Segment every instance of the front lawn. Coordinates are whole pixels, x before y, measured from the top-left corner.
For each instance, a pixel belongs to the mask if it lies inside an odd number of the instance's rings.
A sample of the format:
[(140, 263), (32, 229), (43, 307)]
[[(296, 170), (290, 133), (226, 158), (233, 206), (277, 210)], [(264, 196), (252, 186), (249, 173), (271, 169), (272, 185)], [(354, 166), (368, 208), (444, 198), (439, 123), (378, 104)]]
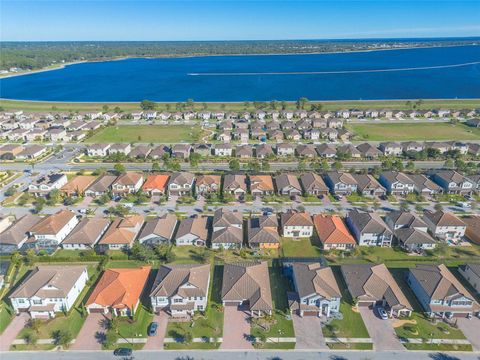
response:
[(316, 257), (321, 256), (321, 252), (320, 245), (315, 243), (314, 239), (306, 238), (298, 239), (286, 238), (282, 237), (280, 240), (281, 244), (281, 251), (284, 257)]
[(133, 320), (128, 317), (120, 317), (119, 326), (118, 328), (119, 332), (119, 336), (127, 339), (139, 337), (139, 338), (147, 336), (147, 330), (149, 325), (153, 319), (153, 315), (142, 303), (138, 307)]
[(430, 339), (465, 339), (465, 337), (461, 330), (454, 328), (442, 321), (436, 320), (438, 321), (433, 322), (422, 314), (414, 312), (408, 320), (412, 320), (413, 324), (407, 323), (395, 329), (397, 335), (402, 338), (421, 338), (426, 341)]
[(4, 301), (3, 300), (0, 304), (0, 333), (1, 335), (6, 328), (7, 328), (11, 321), (14, 315), (14, 312), (10, 305), (8, 304)]
[[(473, 351), (472, 345), (462, 345), (440, 344), (432, 344), (425, 343), (421, 344), (404, 344), (405, 348), (409, 350), (434, 351), (456, 351), (469, 352)], [(456, 357), (452, 357), (450, 358), (456, 359)]]

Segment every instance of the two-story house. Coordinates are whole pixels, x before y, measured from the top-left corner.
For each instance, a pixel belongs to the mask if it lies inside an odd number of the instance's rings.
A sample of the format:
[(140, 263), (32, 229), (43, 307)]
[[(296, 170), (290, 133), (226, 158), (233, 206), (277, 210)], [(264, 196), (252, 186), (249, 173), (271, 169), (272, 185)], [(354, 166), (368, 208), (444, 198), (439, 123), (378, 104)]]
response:
[(434, 181), (443, 188), (444, 193), (449, 194), (471, 195), (475, 188), (475, 184), (470, 180), (456, 171), (452, 170), (447, 170), (443, 171), (439, 171), (433, 174), (432, 179)]
[(313, 234), (314, 225), (309, 213), (305, 212), (288, 211), (280, 214), (280, 220), (281, 230), (284, 237), (301, 238), (310, 238)]
[(223, 191), (225, 194), (229, 194), (233, 195), (236, 199), (243, 199), (247, 192), (247, 184), (245, 175), (237, 174), (227, 174), (224, 176), (223, 187)]
[(355, 179), (352, 174), (348, 173), (341, 173), (337, 171), (331, 171), (326, 174), (325, 178), (325, 182), (328, 187), (333, 194), (338, 195), (349, 195), (353, 193), (357, 192), (358, 185)]
[(44, 196), (48, 195), (51, 191), (55, 189), (60, 190), (66, 183), (67, 185), (68, 180), (66, 175), (61, 173), (55, 173), (51, 174), (44, 175), (40, 177), (28, 185), (28, 192), (35, 196)]
[(349, 228), (360, 246), (379, 246), (390, 247), (392, 243), (393, 233), (378, 214), (379, 213), (373, 213), (363, 212), (356, 210), (351, 210), (348, 214), (346, 221)]
[(176, 172), (171, 174), (168, 185), (169, 196), (178, 196), (191, 195), (193, 188), (195, 179), (195, 175), (191, 173), (187, 172)]
[(433, 236), (450, 244), (455, 244), (461, 241), (465, 234), (466, 230), (466, 224), (456, 216), (452, 213), (446, 212), (440, 210), (435, 212), (427, 211), (424, 214), (423, 219), (427, 225), (429, 231)]
[(55, 249), (72, 231), (78, 223), (79, 221), (76, 215), (72, 212), (68, 210), (61, 210), (56, 213), (48, 215), (35, 224), (30, 230), (30, 233), (34, 236), (34, 241), (28, 245), (40, 250), (45, 250), (50, 251)]
[(408, 176), (402, 172), (392, 171), (385, 171), (380, 174), (379, 181), (386, 189), (389, 194), (396, 195), (406, 195), (415, 192), (415, 184), (413, 180)]
[(263, 215), (259, 217), (253, 217), (249, 219), (248, 224), (247, 234), (248, 242), (249, 246), (254, 249), (278, 249), (280, 245), (280, 241), (278, 231), (278, 220), (276, 215)]
[(144, 178), (142, 173), (134, 172), (127, 172), (122, 174), (113, 182), (112, 186), (112, 190), (113, 194), (118, 195), (123, 195), (131, 193), (135, 193), (139, 191), (143, 184)]
[(211, 193), (218, 193), (220, 189), (221, 183), (221, 175), (210, 175), (207, 174), (203, 175), (198, 175), (195, 183), (196, 189), (196, 195), (203, 195)]
[(105, 233), (98, 243), (98, 248), (101, 253), (108, 250), (122, 250), (131, 248), (135, 239), (139, 233), (144, 223), (144, 217), (141, 215), (130, 215), (123, 218), (116, 218)]
[(148, 221), (147, 221), (140, 234), (138, 237), (138, 240), (141, 244), (155, 246), (159, 244), (170, 244), (175, 230), (178, 222), (177, 217), (173, 214), (167, 213), (159, 217)]
[(278, 194), (281, 195), (293, 197), (294, 196), (302, 196), (302, 189), (296, 175), (292, 174), (279, 174), (274, 179)]
[(181, 221), (176, 234), (176, 245), (179, 246), (185, 245), (206, 246), (208, 236), (209, 232), (208, 221), (208, 217), (191, 217), (181, 220)]

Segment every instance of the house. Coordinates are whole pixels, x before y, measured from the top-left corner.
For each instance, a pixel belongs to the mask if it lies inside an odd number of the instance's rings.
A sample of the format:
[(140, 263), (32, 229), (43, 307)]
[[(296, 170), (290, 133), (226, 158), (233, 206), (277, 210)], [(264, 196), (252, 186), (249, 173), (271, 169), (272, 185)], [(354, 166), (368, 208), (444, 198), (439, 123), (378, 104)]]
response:
[(170, 148), (166, 145), (160, 145), (156, 147), (152, 149), (153, 150), (149, 153), (149, 157), (152, 159), (160, 159), (170, 155)]
[(370, 160), (375, 159), (382, 155), (382, 152), (375, 147), (374, 145), (367, 143), (363, 143), (359, 145), (358, 144), (357, 149), (363, 158), (368, 159)]
[(177, 225), (177, 217), (173, 214), (167, 213), (155, 219), (148, 220), (142, 230), (138, 238), (139, 243), (141, 244), (154, 246), (160, 244), (170, 244), (175, 230)]
[(342, 128), (344, 124), (344, 120), (340, 118), (330, 118), (332, 119), (328, 119), (328, 126), (329, 128), (333, 128), (337, 129)]
[(198, 154), (202, 157), (207, 157), (211, 155), (212, 147), (211, 145), (207, 144), (195, 144), (193, 147), (193, 153)]
[(193, 316), (195, 311), (199, 311), (204, 312), (207, 307), (210, 279), (210, 264), (203, 265), (163, 265), (159, 268), (149, 296), (153, 311), (158, 314), (163, 311), (168, 312), (173, 318)]
[(320, 137), (321, 132), (320, 129), (314, 128), (316, 129), (307, 129), (303, 131), (303, 135), (304, 139), (316, 141), (318, 141)]
[(249, 181), (250, 193), (255, 197), (259, 196), (274, 195), (274, 187), (272, 177), (269, 175), (249, 175)]
[(402, 155), (403, 151), (402, 145), (400, 143), (392, 142), (387, 142), (383, 143), (380, 143), (379, 148), (383, 153), (383, 155), (388, 156), (398, 156)]
[(116, 154), (122, 154), (126, 156), (129, 155), (132, 149), (130, 144), (128, 143), (116, 143), (118, 144), (113, 144), (109, 147), (107, 151), (109, 155)]
[(467, 125), (472, 127), (479, 128), (480, 128), (480, 118), (471, 118), (473, 119), (468, 119), (466, 122)]
[(359, 307), (381, 305), (388, 311), (390, 316), (410, 316), (413, 310), (412, 306), (387, 268), (384, 264), (373, 265), (371, 264), (349, 264), (347, 265), (341, 265), (341, 271), (349, 292)]
[(221, 176), (219, 175), (198, 175), (195, 183), (196, 189), (196, 194), (201, 195), (203, 195), (211, 193), (218, 193), (220, 189), (221, 183)]
[(231, 144), (229, 143), (226, 143), (222, 144), (216, 144), (214, 148), (214, 154), (215, 156), (230, 157), (233, 155), (233, 148)]
[(35, 224), (30, 230), (30, 232), (34, 239), (33, 246), (38, 249), (43, 249), (47, 250), (56, 248), (72, 231), (78, 223), (79, 221), (75, 214), (68, 210), (61, 210), (53, 214), (48, 215)]
[(0, 147), (0, 158), (3, 159), (7, 159), (7, 156), (10, 155), (12, 160), (20, 153), (23, 151), (24, 147), (20, 145), (14, 144), (6, 144), (1, 146)]
[(317, 156), (317, 153), (314, 145), (310, 144), (299, 144), (296, 148), (296, 153), (298, 157), (311, 158), (313, 158)]
[(247, 144), (244, 144), (236, 146), (235, 151), (235, 156), (239, 158), (252, 158), (253, 156), (253, 149), (251, 145)]
[(273, 140), (274, 140), (278, 143), (279, 143), (283, 142), (284, 138), (284, 134), (282, 130), (277, 129), (275, 130), (270, 130), (267, 132), (268, 138), (268, 139)]
[(90, 296), (85, 304), (85, 307), (88, 313), (97, 313), (106, 314), (111, 313), (115, 316), (133, 316), (138, 308), (140, 301), (143, 292), (149, 276), (151, 268), (150, 266), (143, 266), (139, 268), (132, 268), (118, 269), (112, 268), (105, 270)]
[(44, 136), (48, 139), (49, 139), (54, 142), (63, 141), (66, 139), (67, 135), (65, 129), (61, 128), (53, 128), (48, 130), (46, 135)]
[(123, 218), (116, 218), (112, 223), (107, 231), (98, 243), (98, 248), (100, 252), (104, 252), (108, 250), (119, 250), (131, 248), (135, 239), (139, 233), (144, 223), (144, 217), (140, 215), (130, 215)]
[(141, 188), (144, 181), (143, 173), (133, 172), (125, 172), (118, 177), (112, 184), (112, 192), (116, 195), (121, 195), (138, 192)]
[(242, 143), (248, 143), (249, 137), (249, 133), (248, 129), (244, 129), (236, 128), (232, 133), (233, 137), (235, 140), (239, 140)]
[(28, 185), (28, 192), (36, 196), (45, 196), (53, 190), (56, 189), (58, 190), (64, 186), (68, 181), (66, 175), (61, 173), (53, 173), (51, 174), (43, 175)]
[(131, 158), (142, 159), (146, 159), (149, 155), (152, 150), (152, 148), (150, 146), (146, 145), (137, 145), (130, 151), (129, 156)]
[(406, 195), (415, 191), (415, 185), (411, 178), (405, 174), (401, 172), (393, 171), (385, 171), (380, 174), (379, 181), (386, 189), (389, 194), (396, 195)]
[(96, 176), (82, 175), (78, 175), (73, 178), (60, 188), (60, 192), (66, 196), (81, 196), (85, 193), (86, 189), (90, 187), (96, 179)]
[(436, 265), (417, 264), (415, 268), (410, 268), (407, 278), (407, 282), (427, 315), (431, 317), (465, 317), (479, 311), (479, 305), (475, 299), (469, 292), (444, 264)]
[(259, 217), (253, 217), (249, 219), (248, 223), (247, 234), (247, 238), (249, 246), (253, 249), (278, 249), (280, 245), (278, 230), (278, 221), (276, 215), (263, 215)]
[(41, 220), (38, 216), (27, 214), (20, 218), (11, 225), (6, 229), (0, 233), (0, 254), (10, 254), (20, 250), (30, 236), (30, 229)]
[(311, 218), (310, 214), (307, 212), (297, 212), (291, 210), (280, 214), (280, 218), (281, 230), (284, 237), (303, 238), (309, 238), (313, 235), (313, 231), (314, 225)]
[(42, 145), (32, 144), (34, 145), (27, 146), (20, 152), (18, 154), (16, 159), (23, 160), (36, 159), (47, 152), (47, 147)]
[(425, 148), (428, 149), (430, 149), (438, 151), (438, 153), (443, 154), (444, 154), (450, 150), (451, 150), (451, 145), (445, 142), (429, 142), (425, 144)]
[(112, 144), (100, 144), (97, 143), (93, 144), (89, 144), (89, 145), (86, 149), (87, 155), (91, 157), (104, 157), (108, 155), (108, 151), (111, 145)]
[(193, 189), (195, 178), (194, 174), (187, 172), (176, 172), (171, 175), (169, 180), (168, 185), (169, 196), (178, 196), (191, 195)]
[(47, 130), (39, 129), (33, 129), (26, 133), (24, 137), (27, 142), (39, 141), (43, 140), (46, 134), (47, 134)]
[[(217, 140), (222, 141), (224, 143), (229, 143), (231, 140), (231, 133), (226, 131), (220, 133), (216, 135)], [(216, 146), (215, 147), (216, 149)]]
[(424, 196), (430, 196), (442, 193), (443, 189), (438, 185), (423, 174), (409, 174), (408, 177), (413, 181), (414, 185), (414, 189), (417, 194)]
[(301, 139), (301, 134), (295, 129), (289, 129), (284, 131), (285, 138), (289, 140), (298, 141)]
[(442, 187), (444, 193), (449, 194), (471, 195), (475, 187), (472, 181), (467, 178), (456, 171), (452, 170), (444, 170), (442, 171), (438, 171), (433, 174), (432, 180)]
[(407, 251), (412, 252), (422, 250), (430, 250), (434, 249), (436, 245), (436, 241), (425, 231), (419, 230), (410, 226), (409, 228), (401, 228), (394, 231), (394, 235), (397, 240), (399, 245)]
[(276, 145), (276, 151), (278, 156), (294, 156), (296, 147), (294, 144), (288, 143), (282, 143)]
[(357, 192), (358, 186), (357, 182), (351, 173), (341, 173), (337, 171), (331, 171), (326, 174), (325, 178), (325, 182), (328, 187), (333, 194), (338, 195), (349, 195), (353, 193)]
[(342, 145), (337, 148), (337, 157), (341, 157), (342, 156), (346, 158), (346, 159), (351, 158), (359, 158), (363, 155), (361, 153), (354, 145), (350, 144), (344, 144), (346, 145)]
[(356, 245), (355, 240), (348, 230), (341, 218), (339, 216), (335, 215), (330, 216), (321, 214), (318, 214), (313, 216), (313, 222), (318, 236), (324, 250), (330, 250), (334, 249), (343, 250), (352, 250)]
[(101, 196), (108, 193), (111, 189), (112, 184), (114, 183), (117, 178), (117, 176), (113, 175), (105, 174), (101, 176), (96, 180), (96, 181), (85, 190), (85, 196), (95, 197), (100, 196)]
[(370, 197), (381, 197), (386, 195), (386, 190), (372, 175), (368, 174), (352, 174), (352, 175), (357, 183), (357, 192), (363, 196)]
[(236, 211), (232, 211), (225, 208), (218, 208), (214, 213), (212, 224), (213, 230), (214, 232), (229, 227), (235, 227), (239, 229), (243, 229), (243, 216), (241, 212)]
[(10, 227), (13, 223), (14, 218), (11, 216), (0, 214), (0, 234), (2, 233)]
[(212, 235), (211, 244), (212, 249), (237, 249), (242, 247), (243, 243), (243, 228), (239, 228), (235, 226), (228, 226), (214, 231)]
[(469, 240), (476, 244), (480, 244), (480, 216), (470, 216), (462, 218), (462, 221), (466, 224), (466, 228), (465, 235)]
[(394, 231), (398, 229), (407, 228), (411, 228), (419, 230), (427, 233), (428, 227), (427, 225), (419, 216), (412, 212), (402, 211), (392, 211), (387, 214), (385, 219), (385, 223), (389, 226), (390, 229)]
[(255, 156), (258, 158), (263, 159), (271, 157), (274, 155), (271, 145), (267, 144), (260, 144), (255, 147)]
[(156, 174), (154, 175), (149, 175), (146, 180), (142, 187), (142, 191), (146, 193), (151, 196), (158, 196), (166, 194), (168, 179), (169, 181), (169, 174)]
[(305, 195), (314, 196), (324, 196), (328, 195), (328, 188), (321, 176), (317, 174), (312, 172), (301, 174), (300, 178), (300, 182), (302, 186)]
[(480, 264), (474, 264), (470, 263), (465, 265), (458, 268), (459, 273), (462, 274), (462, 275), (475, 290), (477, 294), (480, 294)]
[(224, 176), (223, 187), (223, 192), (229, 194), (234, 195), (236, 199), (243, 199), (247, 191), (246, 175), (234, 174), (227, 174)]
[(307, 263), (299, 262), (293, 263), (287, 267), (291, 272), (291, 276), (295, 291), (287, 293), (287, 296), (291, 313), (297, 313), (300, 317), (309, 316), (324, 316), (328, 317), (339, 312), (340, 308), (341, 293), (332, 270), (330, 267), (323, 266), (319, 263)]
[(190, 155), (192, 148), (190, 144), (174, 144), (171, 149), (171, 153), (172, 157), (182, 159), (188, 159)]
[(208, 217), (191, 217), (181, 220), (181, 221), (176, 234), (176, 245), (179, 246), (186, 245), (205, 246), (208, 238), (209, 229), (208, 224)]
[(406, 142), (402, 143), (402, 147), (404, 152), (408, 153), (409, 152), (420, 152), (424, 150), (425, 149), (425, 145), (422, 143), (414, 141), (409, 141), (411, 142)]
[(8, 297), (16, 314), (23, 312), (28, 312), (32, 319), (45, 319), (54, 318), (57, 313), (68, 312), (73, 306), (85, 287), (88, 280), (88, 274), (86, 265), (75, 265), (61, 266), (44, 265), (40, 266), (36, 266)]
[(334, 158), (336, 155), (337, 151), (335, 146), (331, 144), (329, 144), (323, 143), (316, 148), (316, 150), (319, 156), (325, 158)]
[(347, 224), (351, 232), (354, 236), (360, 246), (376, 246), (391, 247), (393, 234), (386, 224), (377, 213), (361, 212), (357, 210), (352, 210), (348, 213)]
[(292, 174), (279, 174), (274, 179), (277, 191), (277, 194), (291, 197), (298, 196), (302, 196), (302, 189), (296, 175)]
[(338, 137), (339, 131), (339, 130), (332, 128), (327, 128), (323, 129), (320, 129), (320, 137), (327, 139), (330, 141), (336, 141)]
[(62, 249), (73, 250), (81, 249), (80, 250), (93, 249), (108, 228), (111, 222), (106, 218), (99, 217), (89, 218), (84, 217), (69, 235), (61, 242)]
[(435, 212), (427, 211), (424, 214), (423, 219), (427, 225), (430, 233), (434, 236), (441, 240), (445, 241), (450, 244), (455, 244), (463, 240), (466, 230), (466, 224), (456, 216), (452, 213), (445, 212), (441, 210)]
[(235, 306), (245, 308), (253, 316), (260, 316), (263, 314), (271, 315), (273, 308), (268, 267), (268, 261), (256, 262), (230, 263), (224, 264), (221, 297), (224, 306)]

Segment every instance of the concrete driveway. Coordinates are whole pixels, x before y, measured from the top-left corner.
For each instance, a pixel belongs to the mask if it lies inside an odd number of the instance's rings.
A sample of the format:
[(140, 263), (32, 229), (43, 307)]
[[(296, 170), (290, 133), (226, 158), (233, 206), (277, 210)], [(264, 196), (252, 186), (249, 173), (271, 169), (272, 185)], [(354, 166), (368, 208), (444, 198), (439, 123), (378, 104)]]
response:
[(324, 337), (321, 329), (321, 325), (320, 318), (313, 316), (307, 316), (303, 318), (296, 314), (293, 314), (292, 317), (296, 339), (295, 349), (327, 349)]
[(253, 349), (252, 343), (247, 340), (247, 338), (250, 334), (250, 330), (249, 315), (235, 306), (224, 306), (224, 318), (223, 341), (220, 347), (222, 349)]
[(87, 317), (73, 345), (71, 346), (72, 350), (102, 350), (102, 343), (105, 338), (106, 327), (108, 323), (108, 318), (104, 314), (96, 313), (90, 313)]
[(463, 333), (467, 339), (472, 344), (474, 351), (480, 351), (480, 336), (479, 332), (480, 326), (480, 319), (476, 317), (472, 317), (471, 319), (463, 318), (459, 318), (455, 319), (457, 322), (458, 327)]
[(147, 337), (147, 341), (143, 349), (148, 350), (164, 350), (164, 340), (168, 323), (169, 316), (166, 312), (161, 312), (157, 315), (155, 314), (152, 321), (158, 323), (157, 333), (156, 336)]
[(367, 307), (358, 307), (363, 320), (371, 337), (373, 342), (374, 350), (380, 351), (387, 350), (405, 350), (399, 339), (398, 339), (394, 330), (393, 325), (391, 320), (382, 320), (376, 315), (375, 311)]
[(30, 318), (30, 315), (27, 313), (20, 313), (19, 315), (14, 317), (11, 322), (8, 326), (0, 336), (0, 351), (9, 351), (10, 346), (17, 336), (19, 332), (23, 329)]

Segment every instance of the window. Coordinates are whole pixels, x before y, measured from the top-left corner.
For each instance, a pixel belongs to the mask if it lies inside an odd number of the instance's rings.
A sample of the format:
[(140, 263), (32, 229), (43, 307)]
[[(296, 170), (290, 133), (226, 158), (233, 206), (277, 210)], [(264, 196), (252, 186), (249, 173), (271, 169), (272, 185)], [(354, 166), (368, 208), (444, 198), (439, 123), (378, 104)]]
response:
[(42, 304), (42, 300), (33, 300), (33, 304), (37, 305), (41, 305)]

